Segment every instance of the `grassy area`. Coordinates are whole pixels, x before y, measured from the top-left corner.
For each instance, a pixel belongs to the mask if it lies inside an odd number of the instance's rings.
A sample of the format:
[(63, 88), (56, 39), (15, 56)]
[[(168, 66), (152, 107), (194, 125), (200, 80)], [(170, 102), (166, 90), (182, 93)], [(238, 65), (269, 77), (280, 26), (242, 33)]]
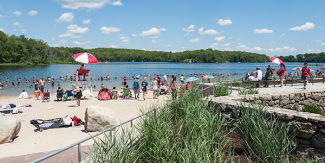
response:
[(228, 96), (229, 94), (229, 85), (227, 84), (219, 84), (215, 86), (214, 87), (214, 97), (224, 96)]
[[(26, 62), (22, 63), (0, 63), (0, 66), (7, 66), (22, 65), (35, 65), (33, 63), (29, 62)], [(81, 64), (78, 62), (51, 62), (48, 64)], [(40, 65), (49, 65), (47, 64), (37, 64)]]
[[(179, 100), (166, 104), (164, 107), (157, 109), (141, 119), (137, 127), (137, 131), (133, 130), (122, 130), (120, 135), (114, 134), (111, 140), (107, 134), (103, 139), (98, 138), (94, 139), (95, 143), (89, 157), (88, 162), (234, 162), (236, 150), (228, 145), (233, 143), (231, 138), (227, 136), (229, 132), (226, 127), (229, 123), (223, 117), (220, 112), (216, 112), (216, 110), (208, 105), (207, 101), (201, 98), (201, 92), (196, 89), (190, 89), (180, 96)], [(294, 135), (289, 134), (289, 124), (279, 123), (279, 120), (273, 117), (268, 117), (263, 109), (263, 104), (253, 104), (248, 108), (240, 104), (239, 106), (242, 116), (238, 119), (238, 127), (231, 129), (231, 133), (237, 132), (243, 144), (238, 148), (242, 148), (244, 152), (242, 155), (247, 160), (266, 163), (271, 162), (289, 162), (291, 153), (295, 150), (291, 143), (293, 141)], [(243, 162), (243, 159), (235, 162)]]
[(324, 116), (325, 115), (324, 110), (323, 110), (319, 107), (313, 104), (307, 105), (309, 104), (305, 105), (302, 109), (302, 112), (307, 112), (319, 114)]

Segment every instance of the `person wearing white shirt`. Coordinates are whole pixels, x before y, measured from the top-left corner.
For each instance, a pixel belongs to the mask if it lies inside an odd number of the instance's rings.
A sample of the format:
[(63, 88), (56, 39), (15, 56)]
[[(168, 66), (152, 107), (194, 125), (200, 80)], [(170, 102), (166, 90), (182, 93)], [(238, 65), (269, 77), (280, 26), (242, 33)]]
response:
[(26, 93), (24, 89), (23, 92), (19, 95), (19, 99), (27, 99), (28, 97), (27, 91)]
[(257, 67), (255, 72), (253, 73), (256, 74), (257, 74), (257, 80), (262, 80), (263, 75), (262, 72), (259, 67)]
[(254, 77), (254, 73), (251, 73), (251, 76), (249, 77), (248, 78), (249, 81), (256, 81), (258, 80)]
[(168, 81), (168, 79), (166, 75), (164, 73), (163, 75), (164, 83), (167, 83)]

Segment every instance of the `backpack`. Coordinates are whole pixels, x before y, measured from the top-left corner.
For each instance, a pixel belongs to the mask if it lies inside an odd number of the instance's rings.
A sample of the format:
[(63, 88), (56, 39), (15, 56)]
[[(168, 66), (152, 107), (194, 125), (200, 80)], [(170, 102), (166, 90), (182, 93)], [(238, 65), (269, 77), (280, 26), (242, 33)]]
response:
[(138, 87), (138, 82), (134, 82), (134, 89), (138, 89), (139, 85)]

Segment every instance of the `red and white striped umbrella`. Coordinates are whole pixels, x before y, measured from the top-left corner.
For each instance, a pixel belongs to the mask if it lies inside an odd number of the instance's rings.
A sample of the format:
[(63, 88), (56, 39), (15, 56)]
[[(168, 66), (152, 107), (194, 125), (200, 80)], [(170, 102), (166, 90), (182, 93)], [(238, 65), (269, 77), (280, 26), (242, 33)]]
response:
[(269, 58), (268, 60), (273, 63), (276, 64), (280, 64), (285, 63), (283, 61), (278, 58)]
[(89, 64), (94, 64), (98, 63), (98, 61), (92, 54), (88, 53), (79, 53), (75, 54), (71, 57), (73, 57), (75, 61), (84, 63)]

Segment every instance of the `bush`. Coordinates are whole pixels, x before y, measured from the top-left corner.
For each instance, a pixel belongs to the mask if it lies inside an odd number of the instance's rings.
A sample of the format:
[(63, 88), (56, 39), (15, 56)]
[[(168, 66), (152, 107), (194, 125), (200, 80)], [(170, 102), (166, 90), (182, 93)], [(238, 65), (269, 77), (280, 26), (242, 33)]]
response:
[(229, 85), (227, 84), (220, 84), (216, 86), (214, 86), (214, 97), (224, 96), (228, 96), (229, 94)]
[(309, 104), (305, 105), (302, 109), (303, 112), (307, 112), (319, 114), (324, 116), (325, 115), (324, 110), (323, 110), (319, 107), (313, 104), (307, 105)]
[(277, 118), (268, 117), (263, 109), (263, 103), (257, 104), (255, 104), (249, 107), (245, 107), (243, 103), (239, 107), (242, 116), (238, 120), (239, 127), (238, 128), (238, 132), (244, 140), (245, 151), (247, 155), (252, 156), (256, 159), (254, 162), (258, 162), (269, 163), (269, 162), (276, 163), (280, 163), (289, 162), (289, 155), (294, 151), (294, 147), (290, 144), (294, 139), (294, 135), (289, 133), (289, 124), (283, 124), (279, 122)]
[(239, 88), (238, 93), (240, 95), (256, 94), (259, 94), (259, 92), (257, 88), (251, 87), (246, 88), (248, 89), (244, 88)]

